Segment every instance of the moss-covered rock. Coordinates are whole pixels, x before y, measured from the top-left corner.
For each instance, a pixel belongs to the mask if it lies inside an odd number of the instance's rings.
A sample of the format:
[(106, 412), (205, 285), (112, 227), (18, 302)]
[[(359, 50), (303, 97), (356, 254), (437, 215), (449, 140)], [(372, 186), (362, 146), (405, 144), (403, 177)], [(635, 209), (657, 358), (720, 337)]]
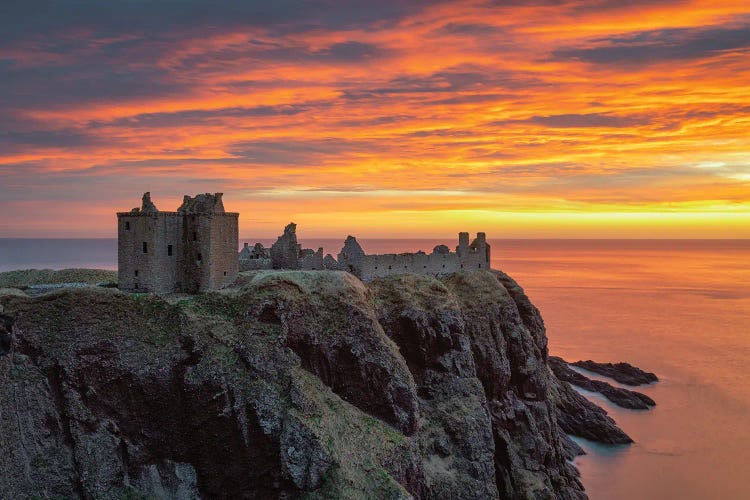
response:
[(0, 316), (6, 345), (0, 355), (0, 498), (46, 497), (125, 498), (580, 498), (584, 496), (575, 471), (565, 460), (546, 357), (546, 339), (540, 316), (511, 279), (495, 272), (460, 273), (444, 279), (404, 275), (374, 281), (366, 286), (346, 272), (263, 271), (242, 274), (233, 288), (201, 295), (164, 297), (130, 294), (103, 288), (65, 289), (34, 298), (13, 294), (0, 295)]
[(113, 271), (96, 269), (74, 269), (53, 270), (49, 269), (29, 269), (0, 272), (0, 288), (13, 288), (26, 287), (34, 285), (49, 284), (78, 283), (84, 283), (93, 285), (115, 283), (117, 282), (117, 272)]

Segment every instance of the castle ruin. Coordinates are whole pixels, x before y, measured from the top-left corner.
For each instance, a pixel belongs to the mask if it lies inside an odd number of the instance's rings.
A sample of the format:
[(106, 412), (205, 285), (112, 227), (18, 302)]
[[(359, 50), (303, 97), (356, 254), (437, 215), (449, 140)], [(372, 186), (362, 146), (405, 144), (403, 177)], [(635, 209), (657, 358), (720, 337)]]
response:
[(395, 254), (367, 255), (354, 237), (350, 235), (346, 240), (344, 246), (338, 256), (339, 269), (347, 271), (359, 277), (362, 281), (366, 281), (395, 274), (422, 274), (440, 276), (464, 270), (475, 270), (490, 269), (490, 245), (487, 243), (485, 233), (480, 232), (470, 245), (469, 240), (469, 233), (461, 232), (459, 236), (459, 243), (454, 253), (446, 245), (437, 245), (430, 254), (423, 252)]
[(324, 256), (323, 247), (316, 250), (305, 249), (298, 243), (296, 233), (296, 224), (290, 223), (269, 250), (257, 242), (251, 251), (247, 242), (240, 254), (240, 270), (245, 271), (265, 269), (338, 270), (349, 272), (364, 281), (396, 274), (425, 274), (439, 276), (461, 271), (490, 269), (490, 246), (487, 242), (485, 233), (479, 232), (473, 241), (469, 243), (469, 233), (459, 233), (459, 241), (454, 253), (445, 245), (437, 245), (430, 254), (424, 252), (376, 255), (367, 255), (354, 236), (348, 236), (337, 258), (329, 254)]
[(165, 212), (157, 210), (148, 192), (143, 195), (141, 207), (118, 213), (118, 283), (121, 290), (158, 293), (184, 292), (191, 293), (219, 288), (231, 283), (236, 279), (238, 271), (238, 213), (226, 213), (222, 201), (222, 193), (185, 196), (182, 204), (176, 212)]
[(490, 247), (483, 232), (479, 232), (473, 241), (469, 243), (469, 233), (461, 232), (454, 252), (445, 245), (438, 245), (428, 254), (424, 252), (393, 254), (367, 255), (354, 236), (348, 236), (337, 258), (323, 252), (323, 248), (305, 249), (297, 241), (296, 224), (290, 223), (269, 249), (257, 242), (252, 248), (246, 242), (238, 254), (238, 213), (225, 212), (221, 193), (186, 196), (176, 212), (158, 211), (148, 192), (143, 195), (141, 207), (118, 213), (118, 274), (119, 288), (126, 291), (160, 293), (186, 292), (191, 293), (222, 288), (234, 282), (239, 271), (271, 269), (314, 270), (339, 270), (348, 272), (365, 281), (397, 274), (418, 274), (439, 276), (461, 271), (490, 269)]

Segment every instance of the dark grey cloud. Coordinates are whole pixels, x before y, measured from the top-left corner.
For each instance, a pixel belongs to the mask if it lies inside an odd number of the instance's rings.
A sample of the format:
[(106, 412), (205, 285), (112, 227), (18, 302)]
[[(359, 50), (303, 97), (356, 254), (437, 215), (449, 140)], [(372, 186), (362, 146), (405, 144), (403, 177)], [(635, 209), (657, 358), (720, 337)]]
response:
[(387, 115), (385, 116), (380, 116), (360, 119), (356, 118), (338, 121), (333, 124), (336, 126), (353, 127), (373, 126), (384, 125), (419, 119), (418, 117), (413, 115)]
[(329, 138), (310, 140), (305, 140), (293, 138), (286, 139), (250, 141), (235, 144), (229, 148), (229, 152), (238, 158), (244, 159), (246, 162), (270, 165), (285, 165), (298, 166), (305, 165), (314, 166), (320, 163), (322, 158), (365, 151), (370, 151), (377, 146), (372, 142), (364, 140), (353, 140), (342, 138)]
[(644, 117), (622, 116), (616, 116), (607, 114), (592, 113), (588, 114), (567, 114), (540, 116), (535, 116), (526, 121), (551, 128), (575, 128), (598, 127), (628, 127), (648, 124), (649, 120)]
[(204, 76), (217, 69), (218, 65), (225, 64), (236, 67), (269, 63), (276, 64), (283, 62), (289, 62), (297, 64), (320, 63), (328, 64), (333, 63), (352, 64), (371, 61), (388, 55), (389, 51), (374, 44), (351, 41), (333, 43), (329, 46), (318, 49), (312, 49), (306, 45), (281, 43), (283, 42), (255, 44), (237, 44), (191, 55), (181, 58), (173, 69), (184, 74), (199, 73)]
[(227, 28), (242, 27), (257, 27), (269, 29), (280, 35), (314, 29), (345, 29), (369, 26), (373, 23), (395, 22), (432, 4), (435, 0), (412, 0), (408, 2), (397, 0), (353, 0), (345, 2), (325, 0), (132, 0), (113, 2), (97, 0), (4, 0), (0, 5), (0, 44), (36, 36), (53, 37), (59, 33), (72, 30), (81, 30), (99, 37), (114, 37), (124, 34), (136, 34), (150, 38), (161, 38), (175, 32), (197, 35), (224, 32)]
[(550, 128), (624, 128), (641, 125), (647, 125), (651, 123), (651, 118), (647, 116), (621, 116), (602, 113), (590, 113), (580, 114), (575, 113), (571, 114), (543, 115), (533, 116), (527, 119), (511, 120), (501, 120), (488, 123), (487, 125), (502, 127), (521, 124), (533, 124)]
[(4, 69), (0, 78), (0, 114), (4, 110), (53, 107), (82, 102), (92, 102), (169, 95), (175, 95), (187, 89), (188, 84), (173, 81), (165, 71), (155, 66), (144, 68), (129, 68), (122, 64), (115, 64), (105, 59), (93, 58), (60, 64), (50, 64), (35, 66), (15, 64)]
[(278, 116), (290, 116), (302, 114), (312, 109), (319, 110), (328, 106), (327, 103), (313, 103), (271, 106), (235, 107), (206, 110), (199, 109), (173, 112), (146, 113), (109, 121), (91, 122), (91, 128), (96, 128), (104, 126), (144, 127), (161, 128), (187, 124), (192, 125), (205, 125), (215, 122), (220, 125), (222, 118), (256, 118)]
[[(342, 94), (343, 99), (357, 101), (381, 98), (385, 96), (396, 96), (412, 94), (433, 94), (442, 98), (444, 94), (450, 94), (458, 92), (481, 92), (491, 88), (495, 92), (520, 90), (550, 85), (544, 82), (537, 77), (524, 72), (499, 72), (491, 68), (466, 65), (442, 70), (426, 76), (402, 76), (392, 79), (383, 86), (352, 89), (345, 89)], [(474, 99), (474, 96), (451, 96), (455, 103), (460, 103), (462, 98)]]
[(578, 60), (595, 64), (647, 64), (673, 60), (689, 60), (709, 57), (727, 51), (750, 49), (750, 23), (742, 26), (723, 27), (707, 29), (701, 28), (691, 28), (645, 31), (630, 36), (593, 40), (594, 47), (562, 48), (553, 52), (552, 57), (558, 60)]
[(472, 36), (493, 34), (499, 32), (498, 27), (489, 24), (475, 23), (461, 23), (449, 22), (436, 31), (434, 34), (439, 36), (446, 35), (467, 35)]
[(99, 140), (94, 136), (86, 133), (70, 130), (37, 130), (35, 131), (20, 132), (12, 131), (0, 131), (0, 155), (19, 153), (31, 150), (36, 150), (50, 148), (77, 148), (96, 144)]

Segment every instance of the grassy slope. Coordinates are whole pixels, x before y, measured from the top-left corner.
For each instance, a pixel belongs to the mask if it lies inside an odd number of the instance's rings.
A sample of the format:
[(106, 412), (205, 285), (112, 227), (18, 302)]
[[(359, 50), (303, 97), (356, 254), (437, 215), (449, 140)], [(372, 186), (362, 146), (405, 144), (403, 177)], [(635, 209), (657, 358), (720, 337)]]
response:
[(7, 288), (11, 287), (16, 288), (32, 285), (70, 283), (87, 283), (91, 284), (110, 283), (116, 283), (117, 279), (117, 272), (113, 271), (96, 269), (65, 269), (61, 270), (39, 269), (28, 269), (24, 270), (15, 270), (0, 273), (0, 288)]

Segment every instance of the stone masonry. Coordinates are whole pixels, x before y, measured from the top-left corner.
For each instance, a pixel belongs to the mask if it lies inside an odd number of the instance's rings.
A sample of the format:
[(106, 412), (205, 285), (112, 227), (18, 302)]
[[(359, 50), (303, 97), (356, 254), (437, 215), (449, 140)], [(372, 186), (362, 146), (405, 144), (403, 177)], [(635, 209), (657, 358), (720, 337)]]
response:
[(480, 232), (470, 245), (469, 240), (469, 234), (462, 231), (459, 235), (459, 243), (454, 253), (445, 245), (437, 245), (429, 255), (423, 252), (397, 254), (367, 255), (353, 236), (349, 236), (346, 240), (344, 246), (338, 256), (339, 269), (347, 271), (357, 276), (363, 281), (367, 281), (377, 278), (397, 274), (423, 274), (439, 276), (461, 271), (490, 269), (490, 245), (487, 243), (485, 233)]
[(336, 260), (331, 254), (324, 255), (323, 248), (305, 249), (297, 241), (296, 224), (290, 223), (269, 250), (257, 242), (252, 248), (246, 243), (238, 255), (238, 213), (225, 212), (221, 193), (186, 196), (176, 212), (165, 212), (158, 210), (148, 192), (143, 195), (141, 207), (118, 213), (118, 287), (123, 290), (138, 292), (165, 293), (183, 292), (191, 293), (222, 288), (234, 282), (239, 271), (272, 269), (325, 270), (340, 270), (350, 272), (364, 281), (397, 274), (426, 274), (439, 276), (461, 271), (490, 269), (490, 247), (483, 232), (478, 233), (475, 239), (469, 244), (469, 233), (459, 233), (459, 242), (453, 253), (446, 245), (437, 245), (430, 254), (423, 252), (395, 254), (367, 255), (354, 236), (348, 236)]
[(119, 288), (123, 290), (158, 293), (187, 292), (192, 293), (220, 288), (234, 282), (238, 272), (238, 213), (226, 213), (222, 201), (222, 193), (185, 196), (182, 204), (175, 213), (159, 211), (151, 200), (150, 193), (144, 193), (141, 208), (118, 213), (118, 276)]
[(426, 274), (438, 276), (460, 271), (490, 269), (490, 246), (487, 242), (485, 233), (480, 232), (470, 244), (468, 232), (459, 233), (459, 243), (454, 253), (445, 245), (437, 245), (430, 254), (423, 252), (396, 254), (367, 255), (353, 236), (348, 236), (337, 260), (329, 254), (324, 256), (322, 247), (317, 250), (305, 249), (298, 243), (296, 233), (296, 224), (290, 223), (272, 246), (269, 252), (258, 242), (252, 251), (247, 243), (240, 253), (240, 270), (276, 269), (329, 270), (341, 270), (350, 272), (364, 281), (396, 274)]

